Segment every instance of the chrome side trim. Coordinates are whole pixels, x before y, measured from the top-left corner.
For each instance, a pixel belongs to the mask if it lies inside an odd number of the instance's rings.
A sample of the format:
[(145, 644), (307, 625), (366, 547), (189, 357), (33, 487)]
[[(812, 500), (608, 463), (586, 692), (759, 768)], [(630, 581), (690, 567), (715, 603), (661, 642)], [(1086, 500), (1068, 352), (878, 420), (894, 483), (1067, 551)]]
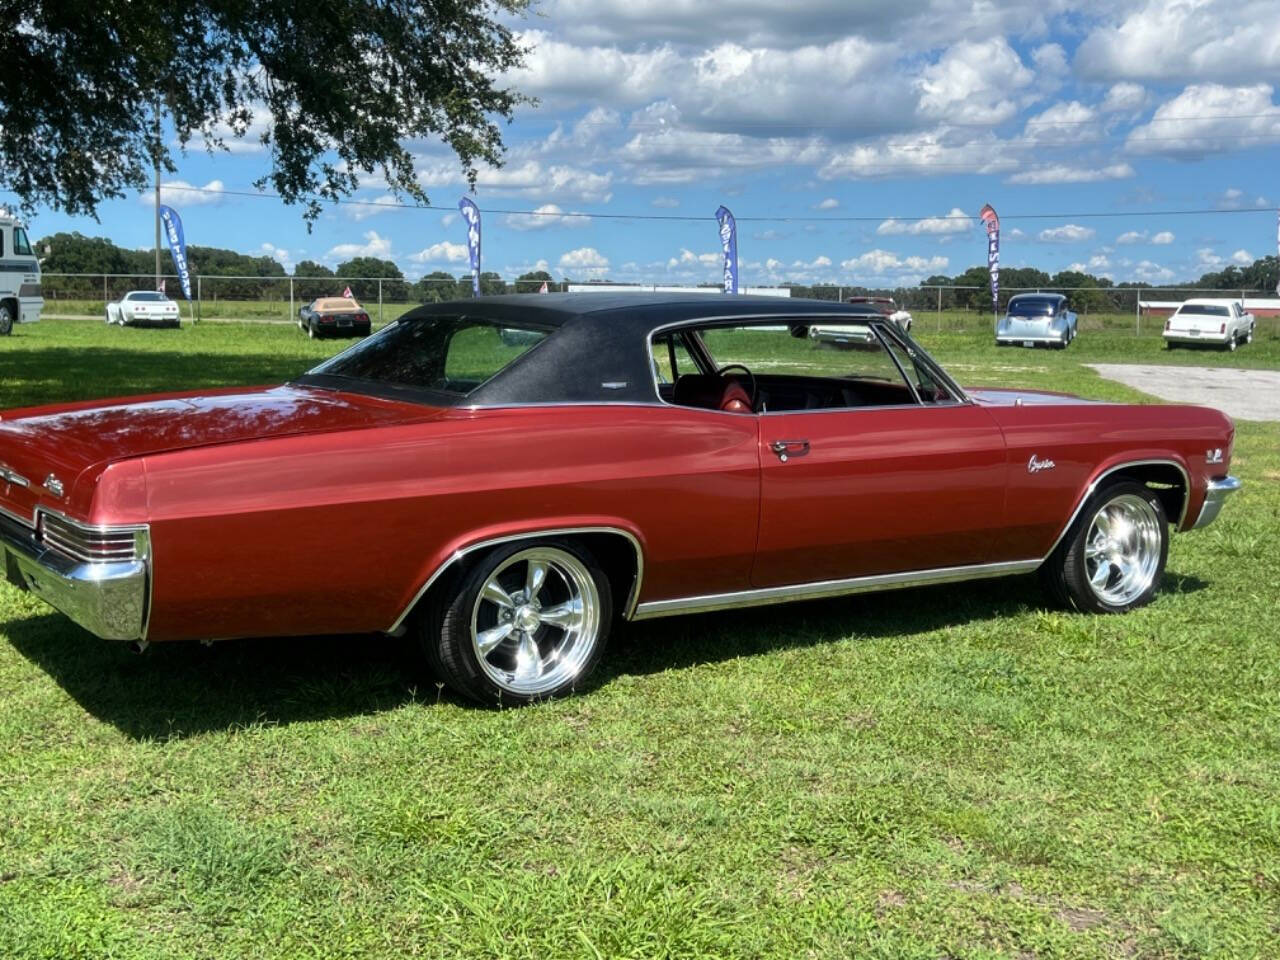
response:
[(1042, 560), (1029, 560), (960, 566), (805, 583), (647, 602), (639, 605), (631, 619), (637, 621), (673, 615), (789, 602), (880, 591), (922, 585), (947, 583), (1028, 573), (1038, 568)]
[(1238, 478), (1231, 476), (1212, 479), (1208, 484), (1204, 501), (1196, 520), (1190, 529), (1200, 529), (1212, 523), (1218, 516), (1227, 498), (1242, 487), (1242, 483)]
[(1057, 548), (1073, 525), (1085, 505), (1105, 478), (1128, 467), (1155, 465), (1166, 465), (1176, 467), (1184, 479), (1184, 495), (1182, 508), (1174, 530), (1180, 530), (1183, 525), (1192, 493), (1190, 478), (1186, 468), (1178, 461), (1167, 459), (1128, 461), (1111, 467), (1094, 478), (1084, 492), (1067, 522), (1043, 558), (1047, 559)]
[(410, 613), (435, 582), (452, 566), (470, 553), (511, 542), (551, 536), (598, 533), (619, 535), (626, 539), (636, 554), (636, 575), (623, 613), (624, 619), (632, 619), (637, 605), (643, 578), (644, 568), (643, 552), (637, 538), (625, 529), (609, 526), (578, 526), (541, 529), (477, 541), (460, 548), (435, 569), (385, 632), (392, 635), (401, 628)]

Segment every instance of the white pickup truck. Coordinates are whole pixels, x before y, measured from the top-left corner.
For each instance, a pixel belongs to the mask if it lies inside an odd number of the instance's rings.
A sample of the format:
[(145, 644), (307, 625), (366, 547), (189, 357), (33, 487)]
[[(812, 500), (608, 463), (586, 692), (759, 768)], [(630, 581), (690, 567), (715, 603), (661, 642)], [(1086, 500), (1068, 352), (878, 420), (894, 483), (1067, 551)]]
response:
[(1252, 342), (1256, 322), (1253, 314), (1246, 312), (1240, 301), (1223, 299), (1192, 299), (1183, 303), (1174, 314), (1167, 319), (1162, 334), (1168, 348), (1172, 349), (1180, 345), (1202, 343), (1216, 345), (1232, 352), (1240, 345)]
[(40, 267), (22, 222), (0, 210), (0, 336), (11, 334), (15, 323), (37, 322), (44, 304), (41, 288)]

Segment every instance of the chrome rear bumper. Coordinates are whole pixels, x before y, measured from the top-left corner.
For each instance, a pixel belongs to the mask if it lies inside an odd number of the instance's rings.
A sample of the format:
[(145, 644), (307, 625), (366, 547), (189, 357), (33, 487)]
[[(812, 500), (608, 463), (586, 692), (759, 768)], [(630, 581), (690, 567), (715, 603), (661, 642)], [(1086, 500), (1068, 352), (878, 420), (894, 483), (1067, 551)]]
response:
[(1207, 487), (1205, 497), (1197, 519), (1190, 529), (1200, 529), (1212, 523), (1218, 516), (1226, 499), (1231, 494), (1239, 490), (1242, 485), (1240, 480), (1232, 476), (1227, 476), (1210, 480)]
[(141, 549), (137, 558), (125, 561), (87, 562), (75, 559), (45, 546), (37, 537), (35, 531), (5, 516), (0, 516), (0, 559), (10, 582), (35, 594), (91, 633), (108, 640), (136, 640), (144, 637), (148, 602), (149, 542), (145, 533), (139, 533)]

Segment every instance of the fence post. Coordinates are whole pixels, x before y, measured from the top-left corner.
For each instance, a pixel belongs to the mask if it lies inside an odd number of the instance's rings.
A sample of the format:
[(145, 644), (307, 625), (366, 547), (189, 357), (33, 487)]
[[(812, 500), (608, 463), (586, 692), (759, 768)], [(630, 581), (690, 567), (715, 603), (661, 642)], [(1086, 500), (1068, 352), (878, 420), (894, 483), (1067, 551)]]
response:
[(1140, 307), (1140, 291), (1135, 291), (1135, 337), (1140, 337), (1140, 322), (1141, 318)]
[(202, 318), (202, 276), (197, 273), (197, 288), (196, 309), (197, 307), (196, 320), (197, 324)]
[(109, 302), (108, 291), (108, 281), (107, 274), (103, 273), (103, 278), (104, 312), (105, 315), (107, 304)]
[(291, 320), (295, 317), (294, 304), (294, 280), (293, 276), (290, 276), (289, 281), (289, 313), (287, 319)]
[(941, 331), (942, 298), (942, 287), (938, 285), (937, 292), (937, 329), (940, 334)]
[(383, 298), (382, 279), (378, 278), (378, 285), (379, 324), (383, 324)]

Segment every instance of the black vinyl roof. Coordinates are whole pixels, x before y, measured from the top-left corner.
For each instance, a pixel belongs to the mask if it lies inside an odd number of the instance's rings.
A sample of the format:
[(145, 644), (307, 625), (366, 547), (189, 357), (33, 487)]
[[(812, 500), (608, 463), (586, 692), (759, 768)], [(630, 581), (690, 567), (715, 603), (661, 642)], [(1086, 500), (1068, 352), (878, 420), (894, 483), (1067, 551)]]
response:
[(555, 328), (555, 332), (465, 399), (468, 405), (493, 405), (527, 403), (658, 402), (648, 341), (652, 331), (672, 324), (777, 318), (787, 323), (806, 317), (847, 317), (852, 321), (867, 322), (866, 307), (830, 301), (761, 296), (708, 294), (616, 293), (604, 292), (504, 295), (426, 305), (405, 313), (403, 321), (439, 315), (483, 318), (498, 323)]

